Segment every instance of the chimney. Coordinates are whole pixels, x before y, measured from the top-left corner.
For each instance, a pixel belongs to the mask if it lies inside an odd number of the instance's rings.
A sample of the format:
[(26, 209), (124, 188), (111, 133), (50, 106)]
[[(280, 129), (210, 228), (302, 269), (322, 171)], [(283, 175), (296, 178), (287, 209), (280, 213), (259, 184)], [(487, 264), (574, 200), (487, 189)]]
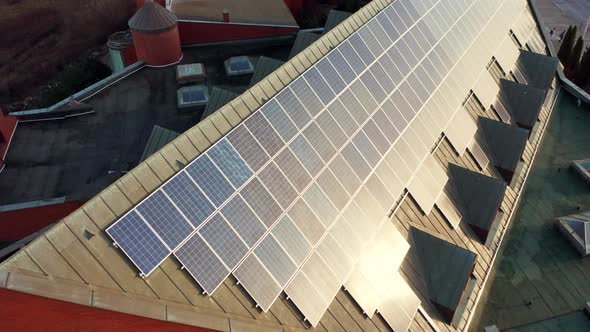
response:
[(223, 13), (223, 20), (225, 23), (229, 23), (230, 21), (230, 10), (228, 9), (224, 9), (222, 13)]

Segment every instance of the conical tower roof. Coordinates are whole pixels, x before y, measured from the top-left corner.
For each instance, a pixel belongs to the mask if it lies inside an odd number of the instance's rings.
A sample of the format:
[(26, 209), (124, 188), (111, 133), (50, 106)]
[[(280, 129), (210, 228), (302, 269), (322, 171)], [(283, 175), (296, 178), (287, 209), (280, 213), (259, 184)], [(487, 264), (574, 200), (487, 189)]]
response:
[(138, 10), (128, 22), (130, 29), (137, 32), (157, 32), (169, 30), (177, 25), (177, 17), (172, 13), (157, 3), (150, 0), (145, 2), (143, 6)]

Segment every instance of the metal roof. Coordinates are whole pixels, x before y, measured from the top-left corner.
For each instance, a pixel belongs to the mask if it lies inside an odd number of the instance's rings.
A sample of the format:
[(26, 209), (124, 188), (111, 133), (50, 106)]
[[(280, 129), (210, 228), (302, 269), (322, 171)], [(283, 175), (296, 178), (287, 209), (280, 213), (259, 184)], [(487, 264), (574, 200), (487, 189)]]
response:
[(177, 17), (172, 13), (157, 3), (150, 1), (146, 1), (142, 7), (134, 14), (128, 22), (128, 24), (131, 30), (137, 32), (160, 32), (172, 29), (177, 23)]
[(417, 259), (420, 264), (421, 269), (420, 274), (428, 290), (428, 295), (430, 300), (440, 306), (452, 311), (455, 311), (459, 305), (465, 287), (473, 269), (477, 255), (472, 252), (454, 244), (412, 226), (411, 231), (411, 246), (410, 253)]
[(225, 105), (238, 96), (238, 94), (231, 91), (226, 90), (219, 87), (213, 87), (213, 88), (209, 96), (209, 100), (202, 115), (201, 120), (205, 119), (207, 117)]
[(262, 80), (267, 76), (276, 70), (285, 63), (284, 61), (264, 56), (261, 56), (256, 64), (254, 73), (250, 82), (250, 86), (253, 86)]
[[(465, 169), (454, 164), (449, 164), (449, 186), (459, 204), (457, 206), (460, 210), (463, 216), (463, 220), (470, 225), (482, 230), (488, 232), (492, 229), (507, 186), (504, 181)], [(487, 239), (483, 237), (482, 242), (485, 243)]]
[(169, 143), (179, 136), (180, 134), (171, 130), (155, 125), (153, 128), (141, 158), (140, 161), (143, 161)]
[(493, 164), (498, 168), (512, 172), (515, 172), (527, 142), (528, 134), (526, 130), (497, 121), (482, 117), (478, 118), (478, 130), (477, 135), (480, 139), (480, 141), (491, 155)]
[(298, 27), (297, 23), (283, 0), (177, 0), (171, 2), (170, 9), (178, 18), (181, 21), (198, 21), (223, 22), (223, 10), (229, 10), (230, 20), (229, 24), (236, 24), (271, 25), (291, 27)]
[(517, 60), (516, 65), (524, 76), (530, 86), (545, 90), (549, 89), (550, 86), (560, 61), (556, 58), (544, 55), (523, 50), (522, 49), (520, 55)]
[(501, 78), (500, 83), (500, 91), (498, 97), (504, 105), (506, 110), (511, 114), (512, 121), (521, 126), (528, 129), (532, 129), (537, 121), (541, 108), (545, 100), (546, 90), (542, 90), (529, 85), (519, 83)]
[(319, 39), (321, 35), (314, 33), (310, 32), (300, 31), (298, 33), (290, 54), (288, 58), (292, 58), (299, 53), (305, 49), (310, 45)]
[(352, 15), (352, 14), (348, 12), (335, 10), (331, 10), (327, 17), (323, 32), (324, 34), (328, 32), (345, 20)]

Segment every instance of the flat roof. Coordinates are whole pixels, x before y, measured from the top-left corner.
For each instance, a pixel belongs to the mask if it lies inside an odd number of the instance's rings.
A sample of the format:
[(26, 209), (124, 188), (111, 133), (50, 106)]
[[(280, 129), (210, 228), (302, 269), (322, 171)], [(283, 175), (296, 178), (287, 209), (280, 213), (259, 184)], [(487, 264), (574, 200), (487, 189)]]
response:
[(283, 0), (177, 0), (171, 1), (170, 10), (177, 16), (179, 21), (198, 21), (223, 22), (223, 10), (229, 10), (230, 14), (230, 23), (240, 23), (260, 25), (270, 25), (298, 27), (297, 23)]

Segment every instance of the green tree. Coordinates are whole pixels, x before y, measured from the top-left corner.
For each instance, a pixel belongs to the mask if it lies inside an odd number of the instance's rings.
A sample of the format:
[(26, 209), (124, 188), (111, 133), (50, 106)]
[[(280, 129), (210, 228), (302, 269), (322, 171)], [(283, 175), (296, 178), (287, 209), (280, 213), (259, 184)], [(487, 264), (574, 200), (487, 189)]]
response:
[(584, 87), (590, 80), (590, 48), (587, 48), (580, 62), (579, 68), (578, 69), (575, 75), (575, 81), (580, 87)]
[(567, 62), (566, 66), (570, 75), (570, 77), (574, 77), (575, 74), (578, 69), (580, 62), (580, 58), (582, 54), (583, 49), (583, 45), (584, 43), (582, 37), (580, 36), (577, 41), (567, 61)]
[(558, 53), (558, 57), (562, 64), (566, 65), (569, 58), (571, 54), (573, 49), (574, 43), (577, 33), (577, 26), (570, 26), (564, 36), (560, 47)]

